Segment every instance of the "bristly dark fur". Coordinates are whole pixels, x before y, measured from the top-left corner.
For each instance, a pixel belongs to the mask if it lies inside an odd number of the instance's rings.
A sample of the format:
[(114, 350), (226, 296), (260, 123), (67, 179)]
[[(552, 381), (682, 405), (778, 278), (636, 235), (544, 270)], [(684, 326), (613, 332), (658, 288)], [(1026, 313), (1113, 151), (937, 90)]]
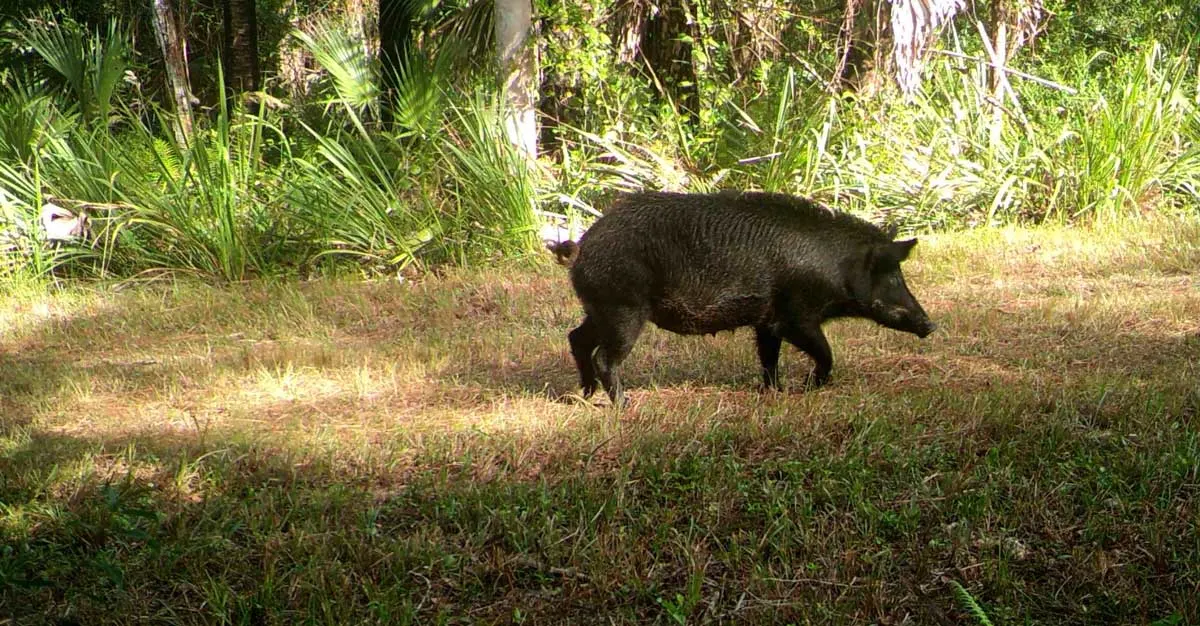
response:
[(786, 340), (812, 356), (817, 365), (810, 382), (818, 386), (828, 380), (833, 358), (820, 327), (825, 320), (846, 316), (867, 317), (885, 325), (924, 336), (934, 327), (904, 285), (899, 266), (916, 241), (892, 242), (890, 234), (868, 222), (799, 197), (755, 192), (692, 194), (649, 192), (622, 196), (574, 245), (560, 244), (551, 250), (569, 267), (572, 283), (587, 316), (569, 336), (585, 395), (592, 393), (600, 381), (616, 402), (622, 401), (618, 370), (647, 320), (678, 334), (705, 334), (747, 326), (755, 327), (765, 386), (778, 387), (777, 363), (780, 344)]

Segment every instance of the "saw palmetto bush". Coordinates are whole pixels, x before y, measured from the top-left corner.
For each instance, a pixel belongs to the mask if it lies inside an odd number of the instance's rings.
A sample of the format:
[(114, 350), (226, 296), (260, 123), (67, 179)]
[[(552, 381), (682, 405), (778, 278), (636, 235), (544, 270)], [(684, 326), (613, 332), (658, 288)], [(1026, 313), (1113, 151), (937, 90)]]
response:
[(341, 104), (350, 108), (359, 118), (378, 119), (380, 94), (377, 68), (360, 41), (356, 41), (352, 32), (343, 21), (334, 19), (319, 20), (306, 30), (294, 30), (292, 34), (313, 57), (317, 64), (327, 72), (333, 91), (326, 99), (326, 112), (332, 105)]
[(42, 74), (48, 86), (56, 86), (68, 97), (67, 102), (70, 107), (76, 109), (86, 123), (107, 124), (118, 91), (130, 66), (132, 44), (129, 32), (119, 19), (109, 18), (103, 28), (89, 31), (85, 26), (70, 18), (58, 16), (47, 10), (19, 21), (8, 27), (5, 37), (18, 53), (29, 53), (44, 62)]
[(436, 150), (444, 173), (445, 189), (454, 200), (453, 222), (457, 237), (453, 245), (461, 257), (478, 252), (494, 252), (502, 254), (523, 254), (534, 249), (538, 229), (534, 211), (538, 188), (537, 171), (530, 160), (506, 138), (502, 117), (502, 106), (495, 100), (477, 94), (467, 105), (453, 108), (447, 119), (443, 137), (436, 141)]
[(725, 166), (737, 171), (731, 182), (758, 187), (766, 191), (801, 194), (826, 199), (838, 197), (837, 156), (834, 152), (842, 140), (841, 101), (825, 94), (816, 97), (805, 92), (796, 73), (789, 69), (772, 91), (774, 98), (769, 104), (752, 110), (735, 107), (736, 115), (732, 116), (718, 152), (734, 163)]
[(183, 146), (162, 137), (146, 124), (137, 124), (130, 140), (136, 142), (149, 157), (138, 163), (126, 159), (126, 165), (148, 168), (119, 186), (120, 200), (127, 208), (123, 227), (135, 229), (144, 243), (145, 269), (179, 270), (225, 281), (236, 281), (266, 271), (264, 253), (274, 247), (265, 234), (287, 237), (273, 228), (276, 215), (271, 213), (280, 174), (279, 167), (266, 167), (262, 154), (266, 134), (278, 132), (262, 117), (246, 115), (236, 116), (226, 108), (223, 91), (216, 119), (211, 126), (197, 129)]
[[(957, 228), (1019, 221), (1109, 219), (1140, 210), (1194, 206), (1200, 186), (1200, 99), (1194, 57), (1153, 46), (1112, 60), (1076, 92), (1012, 77), (1013, 94), (997, 96), (973, 33), (957, 33), (947, 55), (929, 53), (932, 34), (960, 9), (959, 1), (898, 3), (910, 23), (898, 34), (927, 41), (916, 47), (906, 38), (894, 63), (907, 63), (907, 94), (893, 85), (876, 92), (832, 92), (821, 68), (829, 55), (738, 57), (737, 73), (730, 75), (728, 46), (700, 53), (704, 94), (695, 111), (683, 110), (622, 36), (612, 39), (604, 7), (548, 9), (543, 103), (553, 100), (549, 148), (535, 164), (511, 148), (503, 132), (490, 56), (491, 14), (483, 3), (405, 2), (416, 30), (399, 62), (384, 69), (376, 47), (362, 42), (357, 26), (334, 11), (309, 22), (294, 38), (317, 65), (316, 101), (279, 102), (266, 95), (256, 114), (221, 97), (186, 141), (170, 136), (171, 114), (159, 111), (132, 75), (129, 32), (114, 20), (97, 28), (43, 14), (21, 20), (4, 37), (5, 57), (23, 60), (0, 71), (0, 195), (8, 208), (5, 250), (20, 250), (39, 274), (66, 264), (80, 273), (123, 276), (177, 272), (223, 281), (348, 263), (371, 272), (389, 272), (415, 265), (523, 254), (536, 248), (539, 208), (587, 219), (602, 211), (608, 195), (617, 190), (754, 188), (808, 195), (874, 219), (921, 229)], [(35, 216), (49, 198), (91, 210), (91, 239), (51, 248), (36, 240)], [(715, 28), (711, 12), (698, 5), (701, 44), (718, 43), (736, 28)], [(1054, 60), (1017, 58), (1012, 63), (1054, 72)], [(917, 20), (920, 7), (936, 8), (937, 19)]]
[(310, 154), (296, 159), (302, 175), (288, 185), (288, 204), (304, 228), (304, 238), (313, 242), (316, 258), (348, 257), (362, 260), (379, 269), (401, 269), (419, 261), (419, 254), (442, 230), (436, 208), (426, 204), (428, 198), (419, 192), (422, 152), (405, 149), (404, 136), (382, 131), (370, 132), (353, 108), (346, 107), (344, 112), (353, 129), (344, 133), (326, 132), (310, 127), (306, 128), (314, 144)]

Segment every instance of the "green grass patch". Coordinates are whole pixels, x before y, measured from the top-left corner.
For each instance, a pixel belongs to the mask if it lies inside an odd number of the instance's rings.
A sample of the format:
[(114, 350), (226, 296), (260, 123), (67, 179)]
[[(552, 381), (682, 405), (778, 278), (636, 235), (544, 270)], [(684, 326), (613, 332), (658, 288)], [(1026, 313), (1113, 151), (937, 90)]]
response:
[(926, 237), (910, 265), (908, 283), (942, 330), (923, 341), (862, 322), (833, 322), (834, 382), (813, 394), (797, 388), (810, 364), (794, 350), (785, 350), (782, 375), (791, 392), (759, 395), (753, 342), (745, 332), (693, 339), (648, 329), (627, 364), (632, 406), (623, 413), (560, 399), (578, 390), (564, 335), (581, 317), (564, 272), (553, 265), (508, 264), (405, 281), (250, 282), (217, 287), (186, 281), (66, 289), (48, 295), (31, 285), (0, 295), (0, 617), (19, 623), (601, 623), (946, 623), (1053, 624), (1190, 623), (1200, 622), (1200, 386), (1200, 293), (1195, 272), (1200, 228), (1194, 219), (1156, 220), (1085, 229), (1008, 227)]

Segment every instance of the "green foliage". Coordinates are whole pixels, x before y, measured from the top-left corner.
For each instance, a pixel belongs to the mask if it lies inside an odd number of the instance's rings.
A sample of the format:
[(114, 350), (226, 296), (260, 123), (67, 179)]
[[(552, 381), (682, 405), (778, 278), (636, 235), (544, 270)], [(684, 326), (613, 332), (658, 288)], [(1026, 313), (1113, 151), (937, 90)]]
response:
[(789, 70), (776, 90), (777, 101), (773, 110), (762, 108), (762, 113), (742, 110), (731, 104), (738, 114), (729, 124), (721, 151), (733, 158), (743, 155), (737, 160), (744, 182), (770, 192), (790, 192), (821, 197), (837, 197), (837, 190), (826, 185), (835, 179), (836, 164), (830, 151), (840, 140), (839, 100), (829, 97), (805, 98), (794, 72)]
[(408, 169), (416, 159), (406, 158), (403, 138), (386, 133), (371, 133), (352, 109), (347, 108), (347, 118), (353, 123), (353, 131), (346, 134), (324, 134), (313, 128), (307, 128), (317, 145), (314, 154), (298, 161), (305, 175), (291, 183), (292, 206), (318, 251), (316, 256), (351, 255), (391, 269), (402, 269), (418, 260), (418, 252), (443, 230), (434, 205), (417, 203), (427, 202)]
[(52, 247), (45, 241), (44, 234), (38, 226), (40, 202), (34, 177), (28, 177), (21, 169), (14, 167), (12, 163), (0, 160), (0, 282), (18, 281), (33, 282), (44, 279), (69, 258), (70, 251), (61, 247)]
[(145, 124), (136, 125), (135, 138), (152, 155), (150, 175), (129, 176), (119, 181), (118, 190), (121, 201), (131, 209), (120, 226), (134, 227), (147, 246), (142, 249), (152, 269), (181, 270), (224, 281), (238, 281), (262, 270), (262, 238), (255, 234), (267, 228), (256, 187), (262, 184), (260, 169), (264, 132), (272, 129), (263, 119), (248, 117), (235, 122), (221, 97), (217, 119), (212, 128), (196, 129), (186, 145), (166, 143)]
[(1200, 103), (1195, 99), (1200, 90), (1200, 80), (1190, 72), (1188, 58), (1164, 59), (1162, 47), (1153, 45), (1127, 69), (1122, 89), (1110, 99), (1102, 97), (1075, 122), (1078, 133), (1075, 214), (1089, 213), (1098, 217), (1112, 218), (1153, 204), (1164, 191), (1181, 188), (1195, 190), (1200, 171), (1197, 161), (1200, 146), (1188, 124), (1194, 122)]
[(336, 95), (328, 104), (342, 104), (353, 109), (356, 115), (362, 116), (369, 112), (377, 120), (379, 112), (379, 84), (372, 60), (368, 58), (362, 42), (354, 37), (354, 30), (341, 23), (319, 22), (311, 28), (312, 34), (297, 30), (292, 33), (314, 58), (331, 76)]
[(394, 82), (398, 89), (392, 104), (393, 119), (403, 127), (427, 137), (435, 133), (445, 111), (447, 97), (448, 79), (454, 70), (453, 65), (457, 60), (453, 51), (439, 51), (429, 52), (413, 47), (407, 55), (408, 62), (397, 67)]
[(53, 96), (40, 87), (24, 80), (17, 79), (8, 85), (0, 85), (0, 161), (18, 162), (30, 165), (37, 149), (44, 141), (46, 136), (61, 135), (78, 120), (76, 115), (61, 112), (55, 105)]
[(986, 613), (971, 594), (959, 583), (952, 579), (948, 581), (954, 595), (964, 610), (974, 617), (980, 626), (994, 626)]
[(467, 107), (455, 107), (444, 131), (447, 136), (436, 144), (446, 175), (448, 190), (455, 203), (454, 221), (456, 230), (465, 236), (452, 244), (460, 255), (475, 249), (503, 254), (522, 254), (534, 250), (538, 226), (534, 223), (534, 209), (537, 193), (536, 172), (527, 158), (505, 136), (502, 104), (477, 94)]
[(1054, 0), (1045, 4), (1053, 15), (1050, 32), (1046, 38), (1043, 54), (1047, 59), (1057, 55), (1061, 61), (1078, 62), (1102, 51), (1121, 57), (1141, 50), (1157, 41), (1166, 44), (1169, 49), (1178, 50), (1195, 45), (1196, 32), (1200, 32), (1200, 13), (1192, 0), (1141, 1), (1105, 0)]
[(98, 121), (107, 125), (114, 96), (123, 80), (131, 52), (130, 36), (117, 19), (108, 20), (105, 31), (88, 33), (83, 25), (69, 18), (58, 18), (46, 11), (37, 16), (28, 18), (21, 26), (12, 28), (10, 35), (19, 46), (35, 53), (62, 78), (86, 122)]
[[(659, 42), (630, 35), (656, 13), (608, 0), (536, 3), (541, 68), (542, 159), (531, 165), (509, 148), (493, 94), (497, 83), (491, 58), (492, 15), (490, 3), (402, 1), (409, 31), (386, 116), (397, 130), (384, 128), (379, 61), (358, 17), (333, 6), (316, 6), (293, 40), (321, 72), (316, 105), (262, 94), (253, 114), (241, 105), (200, 110), (194, 135), (184, 146), (166, 132), (174, 123), (152, 100), (162, 95), (152, 83), (122, 90), (127, 67), (155, 60), (138, 57), (121, 22), (81, 12), (76, 19), (43, 12), (8, 29), (7, 69), (0, 69), (0, 190), (6, 204), (4, 262), (10, 274), (34, 259), (30, 272), (126, 276), (174, 270), (225, 281), (350, 263), (371, 273), (525, 253), (535, 248), (539, 202), (579, 222), (597, 214), (613, 191), (647, 188), (703, 191), (727, 186), (804, 194), (868, 217), (917, 229), (950, 229), (1027, 220), (1104, 221), (1135, 211), (1186, 210), (1200, 197), (1200, 85), (1194, 56), (1181, 44), (1190, 17), (1179, 3), (1134, 3), (1125, 15), (1109, 0), (1049, 7), (1055, 14), (1033, 47), (1019, 53), (1012, 63), (1075, 88), (1068, 94), (1011, 75), (1014, 93), (997, 101), (985, 65), (959, 57), (931, 56), (922, 92), (901, 103), (892, 91), (832, 94), (827, 87), (837, 29), (819, 7), (770, 7), (710, 2), (687, 3), (679, 42)], [(91, 208), (92, 239), (54, 248), (38, 238), (35, 216), (47, 196)], [(689, 44), (691, 68), (665, 87), (644, 46)], [(966, 35), (950, 38), (956, 55), (980, 56), (980, 42)], [(219, 86), (202, 58), (193, 65), (193, 82)], [(698, 103), (675, 102), (676, 91), (695, 89)]]

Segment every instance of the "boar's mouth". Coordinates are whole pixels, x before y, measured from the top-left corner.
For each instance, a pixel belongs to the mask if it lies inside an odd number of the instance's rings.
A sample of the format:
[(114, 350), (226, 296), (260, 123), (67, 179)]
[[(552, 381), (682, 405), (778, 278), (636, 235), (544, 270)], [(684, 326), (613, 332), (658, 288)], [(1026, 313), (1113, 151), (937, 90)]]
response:
[(914, 312), (902, 306), (892, 305), (876, 300), (871, 305), (871, 318), (884, 326), (897, 330), (914, 334), (923, 339), (932, 333), (938, 327), (921, 311)]

